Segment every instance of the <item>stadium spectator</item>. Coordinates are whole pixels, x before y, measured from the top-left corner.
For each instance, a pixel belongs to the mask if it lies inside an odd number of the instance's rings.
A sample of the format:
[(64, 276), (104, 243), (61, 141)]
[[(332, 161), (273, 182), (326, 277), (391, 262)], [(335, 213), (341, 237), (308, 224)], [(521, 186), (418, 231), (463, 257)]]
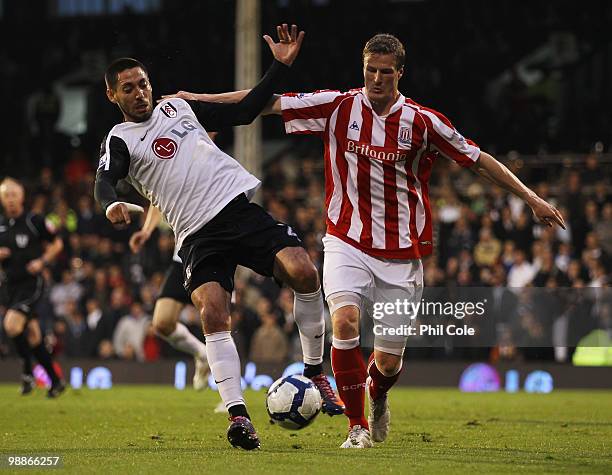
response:
[(516, 249), (514, 252), (514, 262), (508, 274), (508, 286), (512, 288), (521, 288), (530, 284), (535, 276), (536, 271), (534, 267), (526, 258), (526, 253), (521, 249)]
[(57, 316), (54, 326), (54, 333), (56, 342), (54, 346), (54, 354), (70, 357), (86, 357), (90, 356), (92, 351), (91, 346), (93, 342), (93, 335), (83, 314), (78, 307), (76, 301), (72, 300), (68, 300), (64, 306), (65, 313)]
[(500, 241), (494, 238), (490, 228), (482, 228), (480, 232), (480, 238), (474, 249), (474, 260), (477, 266), (491, 266), (497, 262), (501, 252), (501, 245)]
[(83, 293), (83, 288), (76, 280), (74, 275), (68, 268), (62, 272), (62, 282), (54, 285), (51, 290), (49, 298), (53, 306), (53, 309), (56, 316), (65, 315), (67, 314), (66, 304), (71, 301), (74, 302), (79, 301)]
[(271, 301), (262, 296), (257, 305), (257, 314), (261, 323), (260, 327), (255, 332), (252, 339), (250, 357), (255, 363), (282, 363), (286, 361), (289, 347), (287, 336), (280, 327), (278, 323), (278, 317), (273, 312)]
[(144, 344), (151, 325), (151, 316), (145, 313), (139, 301), (134, 301), (130, 306), (130, 311), (119, 320), (113, 335), (113, 346), (115, 354), (122, 359), (145, 361), (145, 349)]

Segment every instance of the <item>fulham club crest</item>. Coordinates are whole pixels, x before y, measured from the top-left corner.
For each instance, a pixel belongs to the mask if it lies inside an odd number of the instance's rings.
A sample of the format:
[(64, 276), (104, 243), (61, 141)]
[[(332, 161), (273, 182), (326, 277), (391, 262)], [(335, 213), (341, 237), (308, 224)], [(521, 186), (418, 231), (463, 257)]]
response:
[(178, 149), (177, 143), (173, 140), (169, 138), (162, 137), (155, 140), (152, 145), (152, 149), (156, 156), (162, 159), (171, 159), (175, 156)]
[(166, 103), (161, 106), (162, 113), (163, 112), (167, 117), (172, 118), (176, 118), (177, 116), (177, 109), (169, 102)]

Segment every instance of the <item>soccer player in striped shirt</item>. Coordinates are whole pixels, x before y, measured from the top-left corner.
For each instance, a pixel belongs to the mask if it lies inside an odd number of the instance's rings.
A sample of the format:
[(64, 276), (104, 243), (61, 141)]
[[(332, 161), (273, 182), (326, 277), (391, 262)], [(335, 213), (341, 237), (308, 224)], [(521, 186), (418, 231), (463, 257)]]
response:
[[(398, 315), (386, 315), (376, 322), (379, 328), (374, 337), (374, 350), (366, 366), (359, 345), (359, 325), (363, 298), (384, 300), (385, 294), (394, 300), (401, 295), (414, 301), (420, 300), (423, 283), (422, 258), (432, 253), (433, 246), (432, 227), (428, 183), (434, 163), (441, 155), (471, 170), (526, 201), (540, 221), (550, 226), (565, 226), (560, 212), (539, 197), (504, 166), (470, 140), (465, 139), (444, 115), (403, 96), (397, 88), (404, 71), (405, 49), (397, 38), (388, 34), (378, 34), (367, 42), (363, 51), (364, 87), (344, 92), (330, 90), (275, 96), (263, 113), (282, 114), (287, 134), (316, 134), (324, 141), (327, 215), (327, 233), (324, 239), (324, 290), (331, 313), (333, 326), (332, 365), (340, 395), (346, 406), (345, 413), (349, 419), (349, 435), (341, 448), (366, 448), (387, 438), (390, 418), (386, 394), (399, 377), (406, 336), (390, 334), (403, 323)], [(233, 102), (244, 96), (248, 90), (218, 95), (178, 93), (179, 97), (206, 101)], [(364, 415), (366, 388), (370, 404), (369, 418)]]

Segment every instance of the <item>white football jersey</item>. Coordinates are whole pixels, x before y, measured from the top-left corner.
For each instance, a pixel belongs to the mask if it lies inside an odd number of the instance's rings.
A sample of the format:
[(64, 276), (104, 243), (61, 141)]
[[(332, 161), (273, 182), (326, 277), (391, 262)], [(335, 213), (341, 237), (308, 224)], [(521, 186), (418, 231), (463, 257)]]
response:
[(176, 248), (180, 249), (185, 238), (197, 231), (221, 211), (233, 199), (243, 192), (250, 200), (261, 182), (246, 170), (235, 160), (217, 147), (198, 120), (190, 105), (185, 100), (172, 98), (159, 103), (154, 109), (150, 118), (144, 122), (124, 122), (113, 127), (106, 138), (99, 167), (108, 170), (116, 156), (121, 155), (122, 160), (129, 159), (129, 170), (126, 180), (143, 196), (159, 209), (174, 231), (176, 238)]

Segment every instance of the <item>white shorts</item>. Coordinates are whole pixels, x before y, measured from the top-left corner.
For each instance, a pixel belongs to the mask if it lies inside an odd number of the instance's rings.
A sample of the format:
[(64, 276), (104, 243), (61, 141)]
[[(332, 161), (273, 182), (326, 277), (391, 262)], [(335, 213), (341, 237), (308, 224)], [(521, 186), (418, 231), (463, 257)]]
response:
[[(407, 337), (407, 329), (413, 320), (410, 313), (406, 313), (404, 302), (417, 303), (421, 299), (423, 287), (423, 267), (420, 259), (409, 260), (405, 259), (388, 259), (371, 256), (330, 234), (323, 237), (324, 251), (323, 286), (328, 304), (336, 297), (348, 293), (357, 294), (362, 297), (361, 314), (369, 314), (373, 316), (374, 348), (393, 354), (402, 355)], [(395, 303), (399, 300), (401, 303), (392, 310), (384, 308), (384, 304)]]

